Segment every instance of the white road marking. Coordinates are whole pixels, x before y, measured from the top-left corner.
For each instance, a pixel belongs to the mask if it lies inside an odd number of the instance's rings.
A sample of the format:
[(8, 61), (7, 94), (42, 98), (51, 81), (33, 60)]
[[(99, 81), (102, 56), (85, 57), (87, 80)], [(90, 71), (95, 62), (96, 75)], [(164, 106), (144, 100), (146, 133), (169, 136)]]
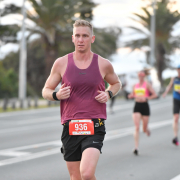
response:
[(29, 124), (34, 124), (43, 122), (47, 122), (58, 121), (60, 122), (60, 115), (58, 116), (53, 116), (49, 117), (39, 118), (34, 119), (26, 120), (17, 121), (16, 124), (20, 125)]
[[(37, 148), (46, 146), (53, 145), (60, 146), (62, 144), (60, 140), (56, 140), (58, 141), (53, 141), (42, 143), (36, 144), (25, 146), (13, 148), (1, 150), (3, 151), (20, 151), (28, 149)], [(1, 151), (0, 152), (1, 154)]]
[(12, 151), (0, 151), (0, 156), (14, 156), (15, 157), (26, 156), (32, 153), (28, 152), (24, 152)]
[[(133, 134), (134, 132), (134, 127), (129, 127), (127, 128), (119, 129), (107, 132), (106, 136), (105, 137), (105, 141), (116, 139), (122, 137)], [(170, 120), (166, 120), (161, 122), (154, 122), (149, 124), (149, 126), (150, 130), (159, 128), (169, 125), (171, 125), (173, 121), (171, 118)], [(142, 126), (140, 131), (142, 132)]]
[(4, 129), (0, 130), (0, 134), (5, 134), (16, 133), (20, 133), (22, 131), (29, 131), (29, 130), (33, 131), (40, 128), (40, 129), (50, 127), (54, 127), (54, 124), (51, 123), (51, 124), (46, 125), (48, 124), (42, 124), (38, 126), (37, 124), (36, 127), (25, 126), (21, 127), (17, 127)]
[(11, 112), (0, 113), (0, 117), (7, 117), (19, 115), (27, 115), (27, 117), (29, 113), (31, 115), (33, 114), (46, 113), (50, 112), (48, 113), (55, 111), (56, 113), (58, 109), (59, 110), (60, 107), (50, 107), (48, 108), (39, 109), (29, 110), (25, 110), (21, 111)]
[[(14, 158), (4, 160), (0, 161), (0, 166), (3, 166), (12, 164), (20, 162), (38, 158), (47, 156), (60, 153), (60, 151), (61, 141), (59, 140), (55, 141), (54, 141), (42, 143), (19, 147), (8, 149), (1, 150), (0, 153), (3, 152), (10, 151), (12, 152), (25, 150), (33, 148), (37, 148), (46, 146), (51, 145), (59, 146), (60, 147), (56, 148), (53, 149), (40, 152), (26, 155)], [(133, 134), (134, 128), (135, 127), (129, 127), (127, 128), (120, 129), (109, 131), (107, 133), (105, 139), (105, 141), (107, 141), (123, 137)], [(172, 119), (168, 120), (167, 120), (160, 122), (158, 122), (150, 123), (150, 129), (155, 129), (159, 128), (172, 124)], [(174, 179), (177, 180), (179, 179)]]
[(60, 152), (60, 149), (59, 148), (55, 148), (55, 149), (48, 150), (32, 154), (28, 155), (29, 156), (24, 156), (17, 158), (8, 159), (0, 161), (0, 166), (2, 166), (16, 163), (25, 161), (34, 159), (50, 155), (56, 154)]
[(170, 180), (180, 180), (180, 175), (177, 176)]

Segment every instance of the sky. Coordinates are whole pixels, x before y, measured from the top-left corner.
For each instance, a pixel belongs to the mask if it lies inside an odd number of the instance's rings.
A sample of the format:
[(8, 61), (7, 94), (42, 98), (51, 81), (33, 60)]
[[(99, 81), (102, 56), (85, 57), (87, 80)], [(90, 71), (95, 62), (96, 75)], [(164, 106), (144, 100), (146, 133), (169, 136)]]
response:
[[(126, 48), (121, 48), (121, 44), (126, 41), (131, 39), (144, 37), (143, 36), (139, 34), (131, 33), (134, 32), (130, 30), (126, 27), (132, 25), (141, 27), (140, 26), (129, 18), (132, 14), (133, 13), (141, 13), (141, 7), (146, 3), (141, 0), (93, 0), (94, 2), (98, 4), (93, 10), (93, 15), (94, 15), (92, 23), (94, 27), (105, 28), (103, 27), (113, 26), (117, 26), (121, 28), (122, 28), (122, 33), (120, 37), (118, 39), (119, 48), (117, 49), (117, 53), (110, 57), (112, 61), (113, 59), (113, 63), (117, 65), (117, 63), (123, 63), (123, 67), (125, 64), (134, 63), (145, 62), (146, 58), (144, 51), (141, 51), (137, 50), (133, 52)], [(9, 51), (8, 50), (12, 49), (17, 52), (18, 47), (11, 44), (1, 47), (0, 52), (1, 56), (3, 55), (1, 54), (5, 54)], [(174, 61), (174, 65), (177, 66), (175, 65), (179, 62), (180, 56), (180, 50), (175, 53), (176, 54), (171, 56)], [(171, 33), (176, 36), (180, 33), (180, 22), (174, 27), (174, 31)], [(177, 3), (175, 7), (176, 8), (180, 11), (180, 0), (177, 0)], [(1, 18), (1, 23), (6, 23), (12, 21), (5, 19)], [(19, 0), (17, 1), (16, 1), (18, 5), (22, 5), (23, 0)], [(14, 2), (14, 0), (4, 0), (4, 2)], [(18, 22), (20, 18), (16, 17), (15, 16), (16, 20), (14, 21)], [(26, 6), (30, 6), (27, 4), (26, 2)]]

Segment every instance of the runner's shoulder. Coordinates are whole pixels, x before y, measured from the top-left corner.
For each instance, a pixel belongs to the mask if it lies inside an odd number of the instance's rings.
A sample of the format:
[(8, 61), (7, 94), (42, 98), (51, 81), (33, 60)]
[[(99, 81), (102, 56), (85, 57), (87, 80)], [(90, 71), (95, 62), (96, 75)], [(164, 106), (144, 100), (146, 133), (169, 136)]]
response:
[(147, 86), (151, 86), (151, 83), (147, 81), (145, 81)]
[(59, 70), (60, 70), (66, 67), (68, 62), (68, 54), (67, 54), (64, 56), (60, 57), (56, 59), (53, 66), (55, 66), (52, 68)]
[(151, 83), (147, 81), (146, 82), (145, 80), (147, 89), (149, 89), (153, 88)]
[(108, 59), (104, 58), (99, 55), (98, 54), (98, 58), (99, 66), (104, 69), (109, 70), (113, 70), (113, 67), (111, 63)]
[(64, 56), (60, 57), (56, 59), (54, 64), (56, 65), (54, 66), (64, 66), (62, 65), (67, 64), (68, 60), (68, 54), (67, 54)]

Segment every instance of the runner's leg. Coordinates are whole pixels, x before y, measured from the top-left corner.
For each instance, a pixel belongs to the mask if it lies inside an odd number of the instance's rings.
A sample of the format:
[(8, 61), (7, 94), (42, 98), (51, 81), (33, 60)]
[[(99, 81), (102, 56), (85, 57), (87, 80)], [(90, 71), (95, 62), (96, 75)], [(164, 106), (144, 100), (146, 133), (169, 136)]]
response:
[(134, 113), (133, 114), (133, 119), (135, 127), (134, 137), (135, 141), (135, 149), (138, 149), (139, 141), (139, 128), (140, 126), (141, 114), (136, 112)]
[(100, 154), (100, 151), (98, 149), (94, 148), (88, 148), (84, 150), (82, 154), (81, 164), (80, 165), (80, 169), (82, 180), (96, 180), (95, 173), (96, 168)]
[(70, 175), (70, 180), (81, 180), (80, 167), (80, 161), (71, 162), (67, 162), (66, 160), (67, 167)]
[(174, 120), (173, 124), (174, 136), (177, 137), (178, 137), (178, 124), (179, 118), (179, 114), (174, 114), (173, 116)]
[(143, 132), (147, 134), (147, 136), (150, 136), (150, 131), (148, 127), (149, 117), (150, 116), (142, 116), (143, 124)]

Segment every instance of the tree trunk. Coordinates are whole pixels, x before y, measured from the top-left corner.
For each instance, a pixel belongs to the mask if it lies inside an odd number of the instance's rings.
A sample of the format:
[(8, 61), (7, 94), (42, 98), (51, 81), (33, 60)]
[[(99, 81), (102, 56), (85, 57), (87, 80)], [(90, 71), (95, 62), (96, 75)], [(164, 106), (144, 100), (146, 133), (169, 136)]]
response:
[(146, 60), (147, 64), (150, 64), (150, 58), (149, 60), (150, 56), (150, 51), (145, 52), (146, 54)]
[(156, 65), (158, 73), (158, 77), (160, 81), (161, 85), (161, 88), (163, 83), (162, 77), (162, 73), (164, 69), (165, 65), (165, 54), (166, 52), (164, 47), (162, 43), (158, 43), (157, 46), (157, 54), (156, 58), (157, 60)]
[(46, 67), (46, 71), (45, 72), (46, 78), (50, 75), (51, 69), (54, 63), (58, 56), (58, 50), (54, 47), (50, 46), (52, 47), (46, 47), (45, 51), (46, 57), (45, 56)]
[(46, 80), (50, 74), (52, 67), (54, 63), (58, 56), (58, 47), (57, 43), (54, 42), (54, 43), (49, 42), (48, 38), (46, 37), (48, 36), (42, 36), (42, 42), (43, 40), (45, 47), (44, 45), (45, 53), (45, 74)]

